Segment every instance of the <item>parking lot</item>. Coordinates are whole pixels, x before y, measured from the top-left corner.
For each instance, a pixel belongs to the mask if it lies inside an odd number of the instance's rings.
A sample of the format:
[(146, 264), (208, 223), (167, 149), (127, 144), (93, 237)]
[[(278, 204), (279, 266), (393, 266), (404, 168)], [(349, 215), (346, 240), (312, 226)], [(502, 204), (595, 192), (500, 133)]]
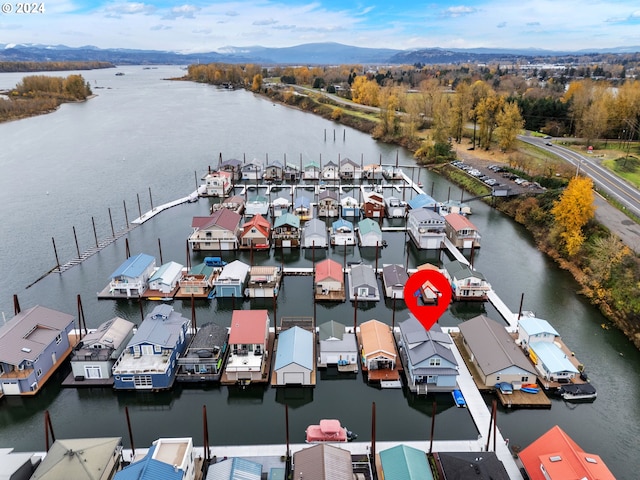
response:
[(510, 195), (515, 195), (525, 193), (538, 193), (545, 190), (537, 183), (526, 180), (507, 170), (503, 166), (495, 164), (485, 165), (478, 163), (474, 165), (460, 161), (455, 161), (450, 164), (464, 171), (469, 175), (484, 183), (488, 186), (493, 188), (508, 189)]

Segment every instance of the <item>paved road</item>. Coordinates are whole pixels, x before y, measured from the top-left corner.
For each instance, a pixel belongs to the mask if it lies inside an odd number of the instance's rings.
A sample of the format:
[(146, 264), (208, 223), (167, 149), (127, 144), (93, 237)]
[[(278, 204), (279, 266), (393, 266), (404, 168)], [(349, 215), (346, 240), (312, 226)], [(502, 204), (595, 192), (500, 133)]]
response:
[[(518, 139), (545, 149), (577, 167), (576, 172), (590, 177), (596, 185), (610, 196), (618, 200), (623, 207), (636, 216), (640, 218), (640, 192), (633, 186), (618, 177), (600, 165), (597, 158), (582, 155), (574, 151), (556, 144), (548, 145), (549, 141), (542, 138), (522, 135)], [(640, 226), (632, 220), (623, 212), (612, 206), (600, 195), (596, 195), (595, 202), (596, 208), (596, 220), (607, 228), (613, 233), (620, 237), (622, 241), (640, 255)]]

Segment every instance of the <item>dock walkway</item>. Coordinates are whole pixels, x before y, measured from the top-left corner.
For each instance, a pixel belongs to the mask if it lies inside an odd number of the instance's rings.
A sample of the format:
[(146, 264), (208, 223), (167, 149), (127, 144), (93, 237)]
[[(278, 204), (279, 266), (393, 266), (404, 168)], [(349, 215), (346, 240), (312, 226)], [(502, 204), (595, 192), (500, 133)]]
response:
[(206, 186), (202, 186), (198, 187), (198, 189), (188, 195), (153, 208), (149, 211), (143, 214), (139, 217), (133, 220), (131, 223), (139, 225), (154, 217), (159, 213), (163, 211), (173, 207), (184, 203), (197, 201), (199, 197), (206, 192)]
[(498, 311), (508, 324), (508, 327), (505, 327), (509, 333), (513, 333), (517, 332), (518, 322), (518, 314), (511, 311), (501, 299), (495, 291), (492, 289), (487, 293), (488, 299), (491, 303)]

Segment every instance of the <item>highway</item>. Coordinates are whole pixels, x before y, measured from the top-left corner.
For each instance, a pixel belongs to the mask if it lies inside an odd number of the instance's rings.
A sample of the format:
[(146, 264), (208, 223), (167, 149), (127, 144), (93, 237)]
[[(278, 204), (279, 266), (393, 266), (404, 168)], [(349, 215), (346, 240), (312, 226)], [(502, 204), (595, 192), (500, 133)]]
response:
[(522, 135), (517, 138), (523, 141), (548, 151), (558, 156), (576, 167), (576, 172), (590, 177), (598, 188), (617, 201), (631, 213), (640, 218), (640, 192), (635, 188), (603, 167), (599, 164), (597, 158), (582, 155), (568, 148), (556, 144), (546, 145), (549, 141), (542, 138)]

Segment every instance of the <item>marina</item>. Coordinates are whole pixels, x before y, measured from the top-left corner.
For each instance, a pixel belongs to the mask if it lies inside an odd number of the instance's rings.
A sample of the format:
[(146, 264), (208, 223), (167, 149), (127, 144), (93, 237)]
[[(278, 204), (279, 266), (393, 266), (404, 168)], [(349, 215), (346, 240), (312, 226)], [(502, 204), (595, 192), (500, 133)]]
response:
[[(35, 441), (17, 431), (41, 431), (41, 409), (51, 408), (58, 436), (89, 435), (88, 427), (67, 421), (72, 415), (90, 415), (98, 421), (93, 428), (109, 434), (123, 434), (122, 408), (126, 405), (132, 412), (138, 446), (148, 444), (160, 434), (194, 434), (194, 443), (202, 445), (201, 428), (189, 414), (206, 403), (226, 414), (214, 420), (227, 433), (225, 443), (238, 446), (237, 452), (259, 452), (261, 446), (275, 445), (276, 455), (281, 456), (283, 437), (274, 434), (281, 423), (283, 398), (296, 408), (291, 410), (293, 429), (299, 432), (320, 418), (336, 418), (336, 412), (363, 440), (348, 444), (365, 451), (369, 435), (368, 416), (357, 413), (363, 405), (375, 400), (379, 413), (377, 446), (394, 445), (399, 441), (428, 450), (428, 428), (432, 400), (407, 397), (399, 390), (378, 390), (358, 381), (335, 379), (323, 372), (310, 398), (296, 392), (229, 388), (203, 390), (176, 388), (172, 394), (113, 394), (108, 391), (91, 393), (73, 389), (58, 390), (52, 381), (31, 403), (19, 406), (24, 415), (16, 419), (15, 399), (3, 397), (2, 444), (38, 450)], [(635, 422), (620, 422), (615, 413), (618, 403), (633, 404), (623, 389), (610, 389), (611, 382), (633, 383), (635, 356), (614, 330), (604, 332), (600, 316), (575, 297), (571, 281), (537, 254), (520, 230), (489, 209), (474, 202), (474, 222), (483, 232), (483, 248), (473, 262), (490, 280), (506, 305), (517, 306), (524, 291), (526, 306), (552, 322), (590, 371), (590, 377), (598, 387), (598, 401), (611, 406), (605, 420), (586, 405), (570, 410), (562, 400), (552, 400), (553, 408), (542, 412), (498, 412), (498, 425), (512, 445), (527, 445), (553, 423), (563, 424), (587, 451), (598, 451), (623, 479), (635, 468), (634, 461), (626, 462), (627, 450), (614, 438), (632, 436)], [(91, 328), (117, 313), (138, 320), (140, 308), (135, 300), (99, 302), (90, 299), (108, 280), (96, 271), (108, 275), (126, 257), (120, 240), (60, 276), (48, 276), (28, 290), (19, 292), (22, 304), (31, 305), (39, 301), (69, 313), (75, 310), (75, 295), (80, 292), (91, 312)], [(208, 214), (208, 206), (201, 201), (174, 207), (127, 234), (133, 252), (154, 251), (158, 237), (162, 237), (165, 258), (182, 258), (190, 216)], [(439, 398), (434, 447), (465, 449), (485, 442), (478, 441), (475, 427), (468, 429), (464, 409), (448, 408), (454, 404), (449, 394), (447, 401)], [(38, 236), (25, 232), (26, 246), (14, 249), (11, 237), (6, 246), (12, 253), (11, 281), (23, 286), (31, 282), (34, 268), (44, 271), (51, 262), (51, 249), (30, 248), (29, 242)], [(297, 314), (293, 299), (311, 305), (313, 294), (311, 277), (284, 276), (276, 316)], [(150, 184), (163, 203), (193, 188), (193, 174), (172, 173), (176, 185), (163, 181), (167, 171), (158, 176), (152, 167), (136, 174)], [(404, 232), (389, 232), (390, 248), (386, 248), (379, 262), (405, 264), (407, 251), (410, 269), (439, 257), (403, 245)], [(286, 268), (312, 268), (311, 253), (273, 250), (255, 255), (256, 262), (278, 264), (284, 259)], [(195, 302), (199, 324), (210, 318), (225, 326), (230, 322), (231, 299)], [(453, 327), (461, 320), (485, 311), (495, 319), (500, 319), (490, 302), (483, 305), (454, 304), (443, 317), (442, 324)], [(392, 304), (381, 301), (374, 305), (359, 304), (357, 311), (360, 322), (374, 316), (392, 324)], [(317, 314), (320, 321), (338, 318), (349, 324), (354, 314), (353, 304), (339, 304), (332, 308), (319, 304)], [(70, 224), (83, 218), (57, 217), (59, 225), (49, 229), (57, 238), (63, 258), (73, 257), (73, 243), (60, 240)], [(229, 427), (242, 419), (264, 427), (257, 427), (263, 445), (249, 447), (245, 435)], [(198, 169), (210, 155), (211, 145), (201, 148), (193, 141), (193, 165), (180, 166), (182, 171)], [(258, 149), (275, 152), (286, 140), (274, 130)], [(375, 254), (348, 247), (345, 260), (375, 262)], [(84, 206), (88, 212), (99, 212), (109, 203), (95, 191)], [(378, 156), (352, 138), (347, 148), (374, 159)], [(424, 185), (436, 181), (435, 192), (445, 199), (448, 186), (423, 175)], [(79, 229), (81, 246), (92, 244), (90, 229)], [(591, 438), (595, 429), (607, 438), (615, 431), (611, 441), (595, 443)], [(109, 231), (108, 219), (97, 215), (99, 233)], [(279, 115), (284, 112), (268, 103), (260, 114)], [(258, 299), (239, 302), (245, 308), (270, 304)], [(617, 372), (612, 379), (598, 364), (601, 357), (607, 358), (607, 369)], [(189, 302), (176, 301), (174, 306), (188, 315)], [(20, 139), (18, 122), (8, 126), (13, 137)], [(189, 139), (201, 127), (190, 125), (191, 133), (175, 132)], [(125, 193), (109, 192), (115, 203), (121, 202)], [(40, 201), (37, 196), (25, 200), (23, 208)], [(33, 253), (28, 260), (19, 254), (24, 247)], [(248, 264), (251, 252), (236, 254)], [(226, 445), (216, 445), (216, 453), (224, 456)], [(72, 110), (65, 108), (55, 114), (65, 118)], [(178, 152), (167, 150), (167, 157), (185, 157)], [(192, 93), (196, 86), (178, 85), (181, 89)], [(128, 72), (125, 80), (135, 82), (139, 77)], [(129, 150), (126, 158), (145, 158)], [(54, 218), (44, 205), (40, 214)], [(396, 321), (407, 313), (399, 306)], [(334, 253), (342, 261), (343, 246)], [(4, 300), (6, 312), (10, 309), (10, 298)], [(343, 144), (326, 149), (346, 150)], [(28, 123), (40, 123), (44, 119), (31, 119)], [(200, 103), (205, 89), (198, 89)], [(519, 266), (504, 270), (502, 264)], [(306, 130), (314, 132), (314, 120)], [(214, 148), (231, 151), (229, 145)], [(351, 403), (355, 398), (362, 399), (357, 406)], [(383, 150), (387, 158), (396, 155)], [(165, 192), (157, 185), (168, 186)], [(243, 96), (241, 92), (226, 93)]]

